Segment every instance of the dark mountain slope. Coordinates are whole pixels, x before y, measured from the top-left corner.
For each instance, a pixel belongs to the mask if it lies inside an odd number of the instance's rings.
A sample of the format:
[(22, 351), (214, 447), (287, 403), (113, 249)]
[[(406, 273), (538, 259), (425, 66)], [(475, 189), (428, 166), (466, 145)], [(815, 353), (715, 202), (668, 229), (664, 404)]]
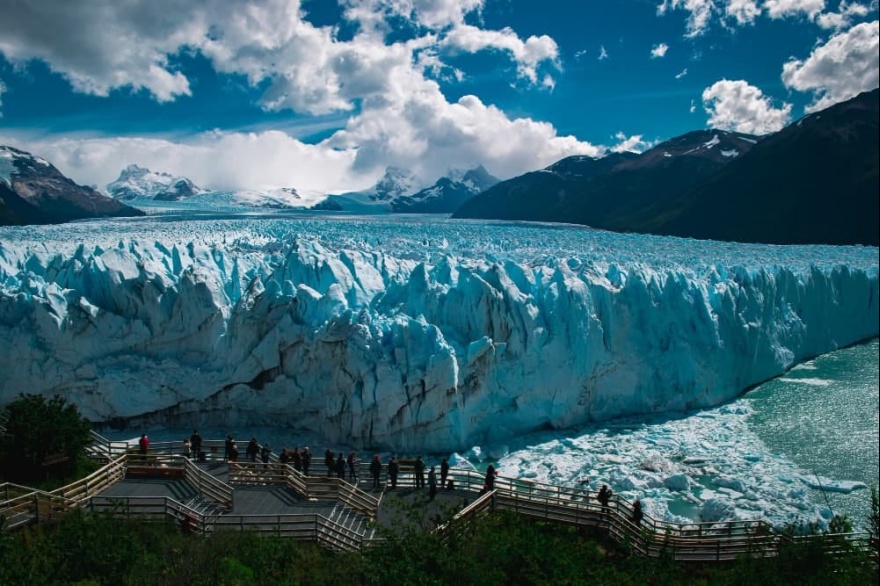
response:
[(4, 174), (0, 179), (0, 225), (14, 225), (58, 223), (85, 218), (144, 216), (143, 212), (125, 205), (96, 191), (90, 187), (80, 186), (65, 176), (47, 161), (15, 148), (0, 145), (0, 161), (3, 165)]
[(880, 158), (878, 141), (878, 89), (810, 115), (766, 138), (745, 156), (733, 162), (677, 200), (670, 217), (654, 226), (645, 224), (630, 226), (636, 230), (650, 229), (656, 233), (712, 239), (786, 244), (795, 243), (850, 244), (878, 245), (878, 162)]

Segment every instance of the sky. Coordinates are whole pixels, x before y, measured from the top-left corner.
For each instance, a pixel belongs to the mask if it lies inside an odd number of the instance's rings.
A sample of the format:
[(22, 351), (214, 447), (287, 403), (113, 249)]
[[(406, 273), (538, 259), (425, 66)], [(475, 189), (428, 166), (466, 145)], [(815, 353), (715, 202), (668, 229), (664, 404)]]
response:
[(76, 181), (102, 188), (131, 163), (190, 178), (202, 187), (225, 190), (293, 187), (302, 193), (333, 193), (369, 187), (392, 165), (412, 170), (428, 184), (452, 169), (469, 169), (481, 164), (501, 180), (539, 169), (573, 154), (597, 156), (620, 150), (640, 151), (695, 129), (722, 129), (761, 135), (777, 131), (805, 115), (878, 87), (878, 0), (285, 0), (0, 0), (0, 142), (43, 156)]

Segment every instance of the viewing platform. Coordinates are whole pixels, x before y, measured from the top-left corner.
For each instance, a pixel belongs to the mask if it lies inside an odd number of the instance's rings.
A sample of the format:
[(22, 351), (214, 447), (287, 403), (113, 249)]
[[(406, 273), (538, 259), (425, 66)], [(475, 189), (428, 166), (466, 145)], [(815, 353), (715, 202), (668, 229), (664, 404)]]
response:
[[(269, 462), (224, 462), (222, 440), (205, 440), (206, 461), (196, 462), (182, 454), (180, 442), (156, 442), (144, 456), (126, 442), (111, 442), (94, 433), (89, 456), (105, 463), (98, 471), (67, 486), (48, 492), (8, 483), (0, 485), (0, 514), (5, 520), (4, 531), (34, 523), (54, 520), (75, 509), (150, 520), (172, 520), (184, 532), (205, 536), (221, 530), (247, 530), (269, 535), (311, 540), (333, 551), (358, 551), (384, 539), (402, 527), (444, 532), (452, 537), (468, 530), (468, 520), (498, 511), (508, 511), (535, 518), (595, 529), (628, 546), (634, 554), (653, 557), (666, 556), (679, 561), (729, 561), (743, 555), (774, 556), (783, 542), (816, 537), (791, 537), (777, 532), (762, 521), (736, 521), (713, 523), (670, 523), (645, 516), (638, 525), (632, 521), (633, 503), (614, 495), (605, 507), (597, 501), (597, 492), (496, 476), (494, 490), (484, 490), (484, 476), (472, 471), (450, 468), (449, 476), (455, 488), (450, 491), (439, 487), (434, 499), (429, 498), (428, 488), (415, 488), (415, 475), (410, 464), (402, 463), (396, 489), (387, 486), (384, 465), (380, 488), (373, 488), (367, 462), (359, 465), (357, 478), (346, 480), (326, 475), (326, 466), (312, 466), (325, 474), (305, 474), (271, 456)], [(829, 549), (851, 543), (866, 547), (867, 533), (821, 536)]]

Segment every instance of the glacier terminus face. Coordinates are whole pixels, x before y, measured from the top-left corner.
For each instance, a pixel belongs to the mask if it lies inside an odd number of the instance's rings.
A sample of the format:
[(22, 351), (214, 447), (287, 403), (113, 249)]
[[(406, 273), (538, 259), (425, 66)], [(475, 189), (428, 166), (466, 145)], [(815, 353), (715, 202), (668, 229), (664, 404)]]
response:
[(62, 394), (94, 421), (125, 420), (140, 424), (277, 426), (314, 431), (332, 442), (403, 451), (454, 451), (540, 429), (559, 429), (617, 417), (714, 406), (812, 357), (878, 335), (878, 250), (868, 247), (752, 245), (609, 233), (576, 226), (457, 221), (433, 217), (334, 217), (276, 214), (192, 219), (165, 216), (50, 226), (0, 228), (0, 405), (22, 393)]

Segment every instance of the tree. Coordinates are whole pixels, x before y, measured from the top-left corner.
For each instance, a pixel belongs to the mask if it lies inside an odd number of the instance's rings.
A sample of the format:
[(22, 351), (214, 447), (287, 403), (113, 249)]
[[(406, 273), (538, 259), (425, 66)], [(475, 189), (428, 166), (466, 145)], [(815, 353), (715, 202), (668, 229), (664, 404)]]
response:
[(58, 467), (67, 471), (85, 451), (86, 446), (90, 443), (90, 423), (81, 415), (76, 407), (57, 395), (49, 399), (41, 395), (20, 394), (18, 399), (5, 406), (7, 434), (0, 438), (0, 475), (11, 481), (23, 482), (42, 479), (45, 473), (46, 460), (59, 462)]

